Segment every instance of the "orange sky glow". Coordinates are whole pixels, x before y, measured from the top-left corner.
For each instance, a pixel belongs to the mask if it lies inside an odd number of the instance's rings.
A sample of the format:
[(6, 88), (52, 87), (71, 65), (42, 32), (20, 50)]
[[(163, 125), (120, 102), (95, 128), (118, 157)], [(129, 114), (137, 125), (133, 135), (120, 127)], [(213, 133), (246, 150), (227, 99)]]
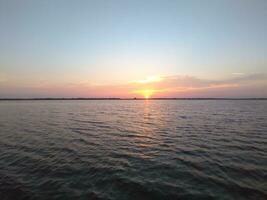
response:
[(47, 84), (38, 83), (21, 87), (17, 87), (18, 83), (13, 87), (8, 87), (8, 92), (15, 91), (19, 96), (20, 92), (26, 95), (25, 97), (100, 97), (141, 98), (178, 97), (236, 97), (234, 96), (242, 97), (246, 97), (247, 91), (249, 91), (255, 96), (260, 96), (264, 93), (266, 84), (266, 79), (265, 75), (259, 74), (249, 74), (247, 75), (233, 76), (232, 78), (217, 80), (211, 80), (190, 76), (177, 75), (175, 76), (149, 76), (145, 78), (126, 82), (100, 84), (87, 82), (63, 84)]

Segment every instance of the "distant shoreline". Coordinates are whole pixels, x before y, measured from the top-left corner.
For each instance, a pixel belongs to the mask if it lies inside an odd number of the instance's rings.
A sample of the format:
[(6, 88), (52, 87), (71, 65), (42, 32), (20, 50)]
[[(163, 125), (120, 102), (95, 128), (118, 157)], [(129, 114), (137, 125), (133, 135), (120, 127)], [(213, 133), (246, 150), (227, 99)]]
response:
[(149, 99), (143, 98), (0, 98), (0, 101), (32, 101), (51, 100), (90, 100), (267, 100), (267, 98), (147, 98)]

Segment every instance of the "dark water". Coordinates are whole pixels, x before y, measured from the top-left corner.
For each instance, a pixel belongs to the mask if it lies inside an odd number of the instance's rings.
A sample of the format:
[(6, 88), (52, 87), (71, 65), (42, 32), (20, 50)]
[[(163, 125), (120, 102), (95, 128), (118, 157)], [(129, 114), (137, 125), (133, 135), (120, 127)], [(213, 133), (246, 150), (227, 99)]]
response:
[(0, 199), (125, 199), (129, 200), (184, 199), (251, 199), (256, 200), (267, 199), (267, 101), (229, 101), (185, 101), (113, 101), (28, 101), (0, 102)]

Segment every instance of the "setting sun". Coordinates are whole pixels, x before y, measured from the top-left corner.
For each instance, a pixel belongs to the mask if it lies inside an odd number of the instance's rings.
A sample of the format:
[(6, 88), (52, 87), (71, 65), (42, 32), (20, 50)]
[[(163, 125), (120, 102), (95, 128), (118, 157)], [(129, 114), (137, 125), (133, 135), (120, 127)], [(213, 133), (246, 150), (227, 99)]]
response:
[(142, 90), (137, 90), (135, 93), (142, 95), (143, 97), (147, 99), (151, 97), (155, 92), (155, 90), (153, 89), (140, 89)]

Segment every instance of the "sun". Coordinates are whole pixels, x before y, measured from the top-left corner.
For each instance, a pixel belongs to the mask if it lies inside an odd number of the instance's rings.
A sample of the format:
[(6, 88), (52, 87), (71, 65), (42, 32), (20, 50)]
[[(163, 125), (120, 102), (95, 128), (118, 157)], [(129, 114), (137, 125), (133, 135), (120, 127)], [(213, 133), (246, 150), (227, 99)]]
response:
[(135, 93), (142, 95), (145, 99), (149, 99), (155, 92), (155, 90), (153, 89), (143, 89), (135, 91)]

